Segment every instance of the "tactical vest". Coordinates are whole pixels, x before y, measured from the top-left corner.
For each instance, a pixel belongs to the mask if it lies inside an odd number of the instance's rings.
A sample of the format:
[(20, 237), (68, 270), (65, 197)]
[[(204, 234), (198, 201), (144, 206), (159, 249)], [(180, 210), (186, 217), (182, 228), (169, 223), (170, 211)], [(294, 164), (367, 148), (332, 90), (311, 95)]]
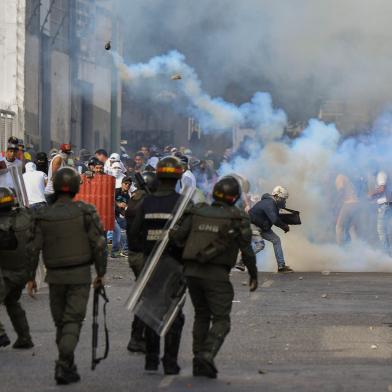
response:
[(30, 214), (25, 210), (21, 209), (16, 211), (10, 211), (9, 214), (0, 216), (0, 231), (7, 231), (8, 235), (8, 246), (5, 246), (0, 249), (0, 267), (6, 270), (23, 270), (27, 264), (27, 257), (26, 244), (28, 240), (32, 235), (31, 231), (32, 229), (32, 219)]
[(210, 206), (206, 205), (195, 207), (192, 211), (192, 225), (190, 234), (186, 242), (182, 258), (188, 260), (197, 261), (201, 263), (205, 263), (225, 265), (231, 268), (235, 265), (239, 249), (238, 238), (241, 234), (240, 227), (242, 218), (238, 210), (234, 207)]
[(91, 249), (84, 217), (83, 205), (79, 202), (71, 202), (67, 203), (57, 202), (49, 207), (38, 216), (37, 220), (43, 236), (43, 257), (46, 268), (50, 269), (74, 267), (91, 263), (92, 257)]
[(143, 251), (145, 255), (149, 255), (157, 241), (161, 239), (164, 233), (164, 229), (168, 221), (171, 221), (175, 212), (174, 209), (178, 201), (181, 196), (174, 191), (166, 195), (149, 195), (144, 198), (142, 206), (144, 213), (144, 217), (142, 233), (143, 241)]

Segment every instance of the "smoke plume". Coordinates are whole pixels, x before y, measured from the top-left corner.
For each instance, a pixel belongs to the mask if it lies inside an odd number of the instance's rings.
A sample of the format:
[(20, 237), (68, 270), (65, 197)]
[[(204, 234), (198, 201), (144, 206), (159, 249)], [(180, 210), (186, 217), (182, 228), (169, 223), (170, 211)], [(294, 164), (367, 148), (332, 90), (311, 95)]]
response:
[(122, 17), (126, 16), (124, 27), (125, 58), (128, 63), (144, 62), (160, 53), (175, 49), (184, 54), (189, 64), (193, 66), (211, 95), (220, 96), (235, 102), (247, 101), (257, 91), (269, 91), (276, 105), (284, 108), (291, 118), (305, 119), (317, 115), (322, 99), (342, 100), (361, 107), (361, 112), (374, 107), (378, 109), (392, 98), (392, 91), (388, 81), (392, 79), (392, 30), (390, 19), (392, 4), (389, 0), (375, 0), (370, 4), (368, 0), (325, 0), (321, 1), (303, 0), (248, 0), (244, 1), (222, 0), (200, 0), (196, 2), (189, 0), (118, 0), (118, 13)]
[[(375, 173), (380, 170), (388, 171), (392, 164), (392, 111), (386, 110), (378, 117), (366, 134), (344, 139), (336, 126), (312, 118), (299, 138), (287, 141), (283, 136), (288, 116), (283, 110), (275, 107), (281, 105), (302, 116), (316, 114), (320, 96), (362, 103), (366, 107), (377, 103), (377, 109), (386, 108), (392, 99), (392, 91), (385, 81), (392, 77), (390, 40), (392, 33), (387, 15), (392, 11), (392, 4), (386, 1), (375, 1), (370, 8), (366, 1), (327, 2), (250, 0), (245, 2), (224, 1), (176, 2), (143, 0), (133, 2), (130, 45), (134, 44), (134, 51), (125, 54), (126, 60), (114, 52), (114, 58), (123, 79), (135, 97), (149, 97), (152, 101), (165, 102), (179, 113), (195, 117), (205, 132), (227, 131), (237, 126), (255, 128), (257, 137), (246, 146), (249, 155), (246, 159), (239, 156), (221, 168), (221, 174), (235, 172), (248, 178), (252, 186), (252, 193), (262, 195), (278, 184), (288, 187), (290, 194), (288, 206), (302, 211), (303, 225), (292, 229), (283, 239), (287, 263), (297, 270), (372, 271), (392, 271), (392, 259), (381, 252), (376, 230), (377, 204), (366, 196), (375, 186)], [(358, 198), (358, 238), (342, 246), (335, 245), (335, 225), (340, 205), (334, 179), (340, 174), (348, 177), (355, 187)], [(264, 252), (259, 261), (260, 269), (276, 269), (275, 261)], [(230, 101), (219, 96), (228, 96), (233, 85), (236, 91), (235, 98)], [(176, 50), (166, 51), (174, 48), (183, 50), (187, 57)], [(240, 96), (245, 103), (237, 104)]]

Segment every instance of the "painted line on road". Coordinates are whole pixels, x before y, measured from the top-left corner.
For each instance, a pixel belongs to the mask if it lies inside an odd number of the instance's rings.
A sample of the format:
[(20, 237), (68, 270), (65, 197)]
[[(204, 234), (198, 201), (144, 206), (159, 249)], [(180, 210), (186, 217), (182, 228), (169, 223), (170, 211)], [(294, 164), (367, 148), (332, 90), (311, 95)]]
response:
[(274, 282), (273, 280), (268, 280), (264, 282), (261, 286), (261, 287), (266, 288), (267, 288), (271, 287)]

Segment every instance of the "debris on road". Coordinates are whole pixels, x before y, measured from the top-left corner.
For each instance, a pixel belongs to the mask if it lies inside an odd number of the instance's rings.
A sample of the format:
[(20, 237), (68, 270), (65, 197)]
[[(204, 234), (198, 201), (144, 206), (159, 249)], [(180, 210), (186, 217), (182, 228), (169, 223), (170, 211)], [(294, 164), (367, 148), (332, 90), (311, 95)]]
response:
[(303, 277), (301, 276), (297, 279), (299, 280), (303, 280)]
[(326, 294), (322, 294), (322, 298), (327, 298), (329, 296)]
[(322, 275), (330, 275), (330, 271), (322, 271), (322, 273), (321, 271)]
[(371, 344), (371, 349), (375, 350), (379, 347), (377, 345), (373, 344), (372, 346)]
[(258, 372), (260, 374), (266, 374), (267, 372), (261, 369), (259, 369)]

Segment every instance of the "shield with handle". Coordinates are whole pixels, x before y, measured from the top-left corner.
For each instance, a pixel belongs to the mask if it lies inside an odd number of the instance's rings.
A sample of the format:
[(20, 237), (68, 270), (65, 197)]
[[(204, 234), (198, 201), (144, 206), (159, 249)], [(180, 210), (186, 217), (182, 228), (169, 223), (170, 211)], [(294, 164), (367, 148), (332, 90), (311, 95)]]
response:
[(165, 251), (169, 242), (169, 233), (183, 215), (194, 193), (194, 189), (187, 188), (179, 200), (174, 210), (174, 216), (167, 224), (164, 230), (161, 240), (157, 242), (153, 250), (149, 256), (142, 272), (132, 289), (132, 291), (126, 303), (126, 307), (136, 315), (159, 335), (164, 336), (168, 330), (185, 301), (186, 287), (186, 282), (183, 273), (183, 267), (176, 259)]

